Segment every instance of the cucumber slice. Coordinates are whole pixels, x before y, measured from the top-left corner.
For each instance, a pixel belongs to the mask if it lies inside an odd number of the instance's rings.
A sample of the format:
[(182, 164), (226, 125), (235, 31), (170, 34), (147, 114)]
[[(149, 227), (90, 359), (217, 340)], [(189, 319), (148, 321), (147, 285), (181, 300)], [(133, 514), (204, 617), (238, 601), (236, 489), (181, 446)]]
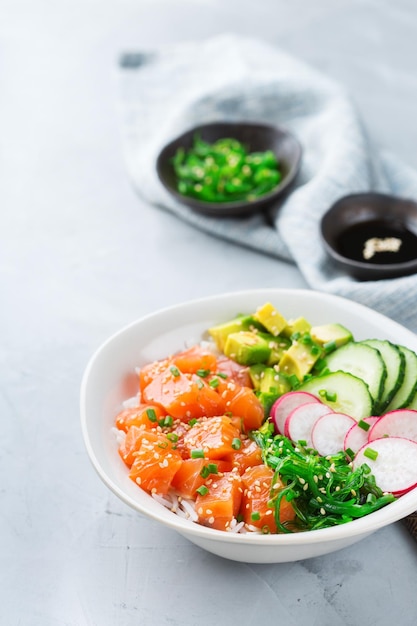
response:
[(390, 402), (385, 409), (386, 412), (401, 408), (416, 408), (417, 382), (417, 355), (412, 350), (400, 345), (398, 347), (405, 357), (405, 371), (403, 381), (400, 387)]
[(326, 357), (326, 368), (332, 372), (341, 371), (349, 373), (364, 381), (368, 386), (373, 401), (374, 407), (378, 405), (384, 388), (384, 384), (387, 373), (385, 364), (378, 350), (361, 342), (350, 342), (335, 351)]
[(384, 383), (384, 387), (377, 408), (377, 413), (382, 414), (400, 387), (404, 379), (405, 371), (405, 356), (397, 346), (386, 340), (372, 339), (361, 342), (378, 350), (386, 366), (387, 375)]
[(297, 388), (297, 391), (303, 391), (314, 395), (336, 412), (344, 413), (352, 417), (358, 421), (372, 414), (373, 400), (370, 394), (367, 384), (359, 378), (349, 373), (341, 371), (337, 371), (312, 378)]

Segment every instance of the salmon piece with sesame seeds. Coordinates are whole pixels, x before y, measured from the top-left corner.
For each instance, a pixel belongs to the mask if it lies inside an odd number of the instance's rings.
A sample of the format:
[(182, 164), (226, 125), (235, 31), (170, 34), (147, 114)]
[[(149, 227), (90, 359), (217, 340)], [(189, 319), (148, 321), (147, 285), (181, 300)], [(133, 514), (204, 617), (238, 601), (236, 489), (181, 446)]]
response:
[(134, 460), (134, 455), (140, 447), (141, 443), (141, 435), (144, 429), (136, 426), (131, 426), (127, 431), (125, 437), (121, 443), (120, 443), (118, 451), (120, 456), (127, 466), (130, 468)]
[(228, 530), (233, 519), (235, 519), (239, 512), (242, 498), (242, 491), (241, 478), (237, 472), (227, 472), (217, 479), (214, 476), (212, 482), (206, 481), (206, 488), (202, 493), (198, 493), (195, 505), (199, 523), (208, 527), (223, 531)]
[(225, 385), (220, 393), (225, 403), (225, 412), (241, 418), (245, 432), (252, 430), (256, 430), (260, 428), (265, 418), (265, 413), (264, 408), (260, 401), (254, 393), (252, 389), (248, 387), (244, 387), (234, 384)]
[(206, 483), (207, 480), (212, 481), (221, 477), (224, 472), (230, 472), (233, 468), (232, 463), (224, 461), (209, 461), (203, 458), (189, 458), (183, 460), (182, 464), (176, 473), (172, 482), (172, 486), (176, 494), (188, 499), (195, 499), (197, 495), (197, 489)]
[[(136, 449), (132, 455), (134, 459), (129, 472), (129, 477), (143, 489), (149, 493), (154, 493), (163, 495), (167, 494), (171, 487), (172, 480), (182, 464), (182, 459), (174, 444), (169, 440), (165, 434), (154, 431), (138, 430)], [(128, 430), (127, 438), (131, 429)]]
[(144, 402), (162, 406), (169, 415), (184, 421), (205, 416), (223, 415), (225, 408), (225, 401), (210, 385), (198, 376), (181, 372), (176, 366), (172, 366), (155, 376), (151, 383), (146, 386), (142, 394)]
[[(266, 533), (277, 533), (277, 528), (275, 517), (275, 509), (271, 502), (273, 495), (283, 488), (282, 482), (275, 477), (275, 472), (269, 467), (263, 464), (248, 468), (242, 475), (242, 482), (243, 492), (241, 504), (241, 511), (245, 524), (256, 527)], [(281, 501), (279, 513), (279, 520), (282, 523), (294, 520), (295, 516), (295, 512), (292, 504), (283, 497)]]
[(260, 448), (255, 441), (248, 438), (242, 438), (242, 443), (240, 448), (235, 450), (225, 457), (228, 461), (232, 463), (233, 467), (236, 467), (238, 471), (241, 475), (250, 467), (263, 464), (262, 453)]
[(116, 417), (116, 427), (126, 432), (132, 426), (142, 427), (148, 429), (155, 428), (158, 424), (158, 420), (166, 416), (166, 412), (160, 405), (140, 404), (138, 407), (123, 409)]
[(194, 374), (201, 371), (203, 373), (215, 373), (217, 370), (217, 359), (214, 353), (201, 346), (196, 345), (173, 356), (172, 359), (173, 364), (178, 367), (181, 372), (186, 373)]
[(140, 367), (138, 374), (139, 380), (139, 386), (141, 394), (143, 394), (144, 389), (160, 374), (168, 369), (172, 362), (170, 358), (164, 359), (152, 362)]
[(200, 420), (184, 434), (182, 442), (182, 450), (188, 450), (188, 455), (192, 457), (194, 451), (201, 451), (205, 458), (210, 459), (222, 459), (233, 452), (236, 446), (240, 446), (241, 442), (240, 438), (241, 432), (237, 424), (235, 419), (225, 415), (208, 418), (204, 418)]
[(217, 356), (217, 371), (223, 374), (226, 378), (225, 380), (234, 382), (240, 386), (248, 387), (252, 388), (252, 381), (249, 372), (249, 368), (238, 363), (229, 358), (224, 355)]

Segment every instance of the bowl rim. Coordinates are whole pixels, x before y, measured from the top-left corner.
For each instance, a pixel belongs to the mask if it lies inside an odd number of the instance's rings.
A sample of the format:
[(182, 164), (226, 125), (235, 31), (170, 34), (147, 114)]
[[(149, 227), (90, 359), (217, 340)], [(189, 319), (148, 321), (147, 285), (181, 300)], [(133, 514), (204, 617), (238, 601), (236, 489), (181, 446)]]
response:
[[(90, 437), (86, 407), (87, 392), (91, 375), (97, 362), (107, 347), (138, 325), (150, 320), (155, 316), (171, 314), (191, 305), (196, 306), (237, 297), (260, 294), (271, 297), (290, 295), (302, 298), (323, 298), (325, 302), (338, 303), (347, 309), (359, 314), (371, 312), (373, 318), (381, 323), (387, 323), (392, 330), (397, 329), (416, 341), (414, 333), (393, 320), (361, 304), (348, 300), (343, 297), (307, 289), (292, 289), (268, 288), (235, 291), (194, 299), (162, 308), (141, 317), (126, 325), (107, 338), (94, 352), (88, 362), (82, 377), (80, 393), (80, 415), (83, 440), (91, 463), (104, 484), (122, 501), (137, 512), (155, 520), (185, 536), (196, 537), (203, 539), (210, 539), (217, 542), (236, 543), (244, 545), (275, 546), (300, 546), (322, 542), (331, 543), (345, 539), (364, 536), (405, 517), (417, 509), (417, 487), (413, 489), (385, 507), (363, 517), (346, 523), (327, 528), (295, 533), (263, 535), (252, 533), (243, 534), (221, 531), (206, 527), (178, 516), (158, 502), (158, 513), (142, 505), (139, 501), (123, 491), (102, 467), (96, 453), (94, 443)], [(153, 497), (143, 491), (139, 491), (138, 495), (146, 502), (154, 501)]]
[[(342, 264), (360, 270), (365, 270), (370, 273), (378, 274), (383, 273), (385, 274), (409, 270), (417, 266), (417, 254), (415, 259), (398, 263), (383, 263), (375, 264), (364, 261), (359, 261), (350, 258), (338, 252), (335, 248), (329, 241), (324, 232), (324, 227), (325, 221), (331, 218), (333, 214), (337, 213), (341, 205), (367, 199), (378, 199), (389, 202), (412, 204), (416, 209), (417, 216), (417, 202), (411, 199), (378, 192), (360, 192), (345, 195), (337, 199), (322, 216), (320, 222), (320, 231), (323, 244), (330, 255)], [(381, 214), (380, 221), (386, 221), (386, 215)], [(367, 220), (359, 220), (353, 223), (359, 223)]]
[[(158, 179), (165, 189), (180, 202), (198, 211), (219, 215), (225, 213), (225, 211), (238, 212), (245, 209), (249, 212), (273, 201), (287, 190), (294, 181), (299, 171), (303, 152), (302, 145), (296, 136), (285, 127), (258, 121), (244, 120), (220, 120), (199, 124), (184, 130), (173, 138), (162, 147), (157, 156), (155, 164)], [(166, 156), (176, 143), (186, 136), (216, 126), (222, 126), (226, 129), (235, 128), (258, 128), (278, 135), (283, 139), (292, 141), (296, 151), (296, 155), (286, 175), (276, 187), (269, 192), (252, 201), (210, 202), (201, 200), (183, 195), (167, 183), (162, 173), (162, 164), (166, 161)]]

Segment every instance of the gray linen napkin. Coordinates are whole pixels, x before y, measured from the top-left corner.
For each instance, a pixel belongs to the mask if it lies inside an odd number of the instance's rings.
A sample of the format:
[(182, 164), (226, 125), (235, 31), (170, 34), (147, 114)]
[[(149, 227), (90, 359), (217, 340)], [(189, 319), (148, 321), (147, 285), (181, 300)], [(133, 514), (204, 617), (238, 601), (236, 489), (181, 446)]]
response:
[[(417, 199), (417, 174), (390, 155), (377, 153), (366, 134), (352, 102), (343, 87), (278, 49), (259, 41), (234, 35), (223, 35), (208, 40), (183, 43), (148, 52), (124, 55), (121, 60), (121, 109), (127, 167), (135, 188), (149, 203), (172, 212), (196, 227), (214, 235), (297, 264), (311, 288), (344, 296), (370, 306), (417, 332), (417, 275), (388, 280), (360, 282), (341, 273), (326, 256), (320, 240), (319, 223), (321, 216), (337, 199), (346, 194), (372, 190)], [(284, 126), (297, 136), (303, 147), (302, 167), (292, 192), (272, 209), (267, 217), (261, 214), (245, 218), (221, 219), (199, 215), (170, 197), (159, 182), (155, 169), (156, 158), (163, 145), (182, 132), (198, 124), (220, 120), (235, 121), (258, 121)]]

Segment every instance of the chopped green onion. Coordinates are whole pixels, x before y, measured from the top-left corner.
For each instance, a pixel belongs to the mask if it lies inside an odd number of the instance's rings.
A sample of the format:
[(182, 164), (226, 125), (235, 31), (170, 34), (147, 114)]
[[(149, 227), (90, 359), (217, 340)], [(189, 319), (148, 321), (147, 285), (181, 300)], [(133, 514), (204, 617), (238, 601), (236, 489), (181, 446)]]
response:
[(291, 374), (288, 378), (290, 384), (293, 389), (297, 387), (298, 386), (300, 381), (299, 380), (295, 374)]
[(204, 485), (203, 485), (196, 489), (196, 491), (202, 496), (206, 495), (209, 491), (209, 489)]
[(251, 515), (251, 519), (254, 521), (259, 521), (260, 519), (260, 513), (256, 511), (253, 511)]
[(346, 448), (345, 450), (345, 454), (351, 459), (353, 459), (355, 455), (354, 451), (350, 448)]
[(322, 389), (318, 392), (320, 396), (321, 397), (330, 402), (335, 402), (337, 399), (337, 395), (336, 393), (332, 393), (324, 389)]
[(191, 458), (195, 459), (198, 458), (204, 458), (204, 451), (201, 449), (195, 449), (191, 451)]
[(178, 368), (175, 366), (171, 366), (170, 369), (171, 372), (174, 377), (178, 377), (180, 376), (180, 372)]
[(205, 479), (210, 475), (210, 472), (208, 466), (204, 465), (200, 472), (200, 476)]
[(371, 425), (363, 420), (359, 420), (358, 425), (360, 428), (366, 431), (368, 431)]
[(197, 419), (196, 418), (192, 418), (188, 423), (190, 427), (192, 427), (197, 424), (199, 423)]
[(202, 380), (198, 379), (197, 380), (197, 385), (200, 390), (204, 388), (204, 384)]
[(327, 353), (334, 351), (337, 347), (336, 342), (333, 340), (331, 340), (323, 345), (323, 350)]
[(159, 421), (160, 426), (163, 427), (171, 427), (173, 424), (173, 417), (171, 416), (165, 416), (164, 418)]
[(326, 367), (326, 363), (325, 359), (320, 358), (316, 361), (315, 365), (315, 369), (319, 371)]
[(233, 449), (238, 450), (241, 448), (242, 443), (240, 439), (238, 438), (234, 438), (231, 445)]
[(156, 422), (157, 420), (157, 418), (155, 410), (152, 408), (148, 408), (146, 411), (147, 416), (150, 421), (152, 422)]
[(177, 442), (179, 438), (178, 434), (174, 433), (170, 432), (172, 433), (167, 433), (167, 438), (174, 443), (176, 443)]
[(208, 478), (209, 475), (214, 474), (218, 474), (218, 468), (217, 464), (213, 463), (209, 463), (208, 465), (203, 466), (202, 470), (200, 471), (200, 475), (204, 478)]
[(197, 375), (203, 378), (208, 376), (210, 374), (210, 370), (206, 369), (198, 369), (196, 372)]
[(223, 379), (227, 379), (228, 377), (228, 375), (226, 373), (222, 372), (216, 372), (216, 375)]
[(213, 378), (209, 383), (210, 387), (215, 388), (217, 388), (219, 386), (219, 382), (218, 378)]
[(364, 452), (363, 451), (364, 456), (372, 460), (376, 460), (376, 459), (378, 456), (378, 452), (375, 450), (371, 448), (366, 448)]

